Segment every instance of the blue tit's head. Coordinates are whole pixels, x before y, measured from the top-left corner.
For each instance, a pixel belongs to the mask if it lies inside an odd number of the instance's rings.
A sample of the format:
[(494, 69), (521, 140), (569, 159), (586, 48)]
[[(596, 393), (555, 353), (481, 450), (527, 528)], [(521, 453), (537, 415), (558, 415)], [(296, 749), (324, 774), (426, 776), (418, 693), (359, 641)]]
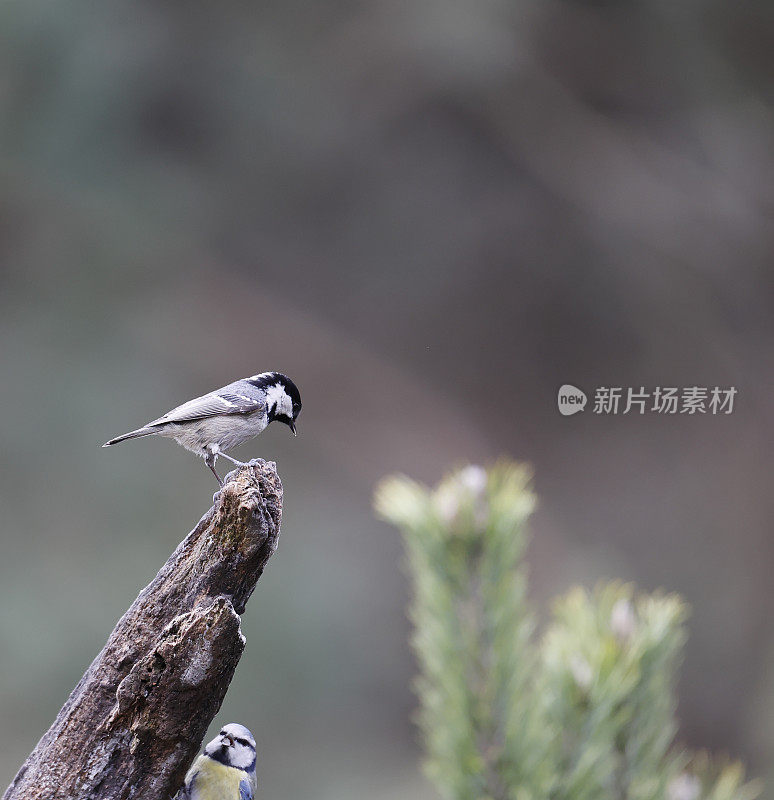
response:
[(247, 728), (237, 723), (229, 723), (222, 728), (217, 736), (205, 746), (204, 752), (206, 756), (226, 766), (242, 770), (248, 773), (254, 772), (256, 763), (256, 750), (255, 739)]

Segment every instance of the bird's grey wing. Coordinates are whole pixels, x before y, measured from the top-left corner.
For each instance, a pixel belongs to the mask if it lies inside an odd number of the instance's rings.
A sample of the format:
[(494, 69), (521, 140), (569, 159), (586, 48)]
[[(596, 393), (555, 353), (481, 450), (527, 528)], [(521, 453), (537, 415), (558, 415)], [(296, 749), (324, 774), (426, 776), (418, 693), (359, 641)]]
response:
[(246, 779), (240, 780), (239, 789), (239, 800), (253, 800), (254, 794), (252, 785), (250, 781)]
[(243, 394), (236, 390), (221, 390), (191, 400), (171, 410), (161, 417), (147, 424), (146, 428), (172, 423), (178, 423), (196, 420), (208, 417), (235, 414), (246, 414), (261, 410), (265, 405), (265, 401), (261, 398), (253, 397), (247, 393)]

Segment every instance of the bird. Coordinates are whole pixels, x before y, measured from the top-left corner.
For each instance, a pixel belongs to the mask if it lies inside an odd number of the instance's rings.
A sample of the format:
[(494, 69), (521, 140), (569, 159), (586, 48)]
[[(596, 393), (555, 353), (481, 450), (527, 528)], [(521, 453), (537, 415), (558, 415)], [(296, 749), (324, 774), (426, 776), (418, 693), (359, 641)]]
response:
[(184, 448), (201, 456), (222, 487), (223, 482), (215, 468), (217, 458), (221, 456), (238, 466), (247, 466), (225, 452), (258, 435), (274, 420), (287, 424), (295, 436), (296, 430), (295, 424), (302, 407), (300, 393), (292, 380), (280, 372), (265, 372), (235, 381), (209, 393), (188, 401), (141, 427), (105, 442), (102, 446), (109, 447), (126, 440), (152, 435), (157, 435), (172, 438)]
[(216, 737), (209, 742), (186, 774), (183, 786), (175, 796), (174, 800), (253, 800), (257, 788), (256, 771), (256, 749), (255, 740), (249, 729), (239, 723), (229, 723), (222, 728)]

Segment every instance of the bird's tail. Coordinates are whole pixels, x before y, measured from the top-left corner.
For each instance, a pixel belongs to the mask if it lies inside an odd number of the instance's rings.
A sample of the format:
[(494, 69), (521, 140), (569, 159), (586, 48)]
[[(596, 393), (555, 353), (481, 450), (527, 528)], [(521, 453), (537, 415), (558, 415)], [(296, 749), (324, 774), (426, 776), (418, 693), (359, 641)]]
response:
[(126, 440), (154, 434), (158, 432), (157, 428), (145, 426), (145, 427), (129, 432), (108, 441), (101, 446), (106, 447), (114, 445)]

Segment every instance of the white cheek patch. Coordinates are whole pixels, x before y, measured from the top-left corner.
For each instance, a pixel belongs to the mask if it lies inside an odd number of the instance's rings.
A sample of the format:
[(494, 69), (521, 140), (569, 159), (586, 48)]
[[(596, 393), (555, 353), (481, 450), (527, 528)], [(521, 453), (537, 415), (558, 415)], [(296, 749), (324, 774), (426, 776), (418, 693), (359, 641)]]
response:
[(231, 765), (240, 769), (246, 769), (250, 767), (255, 759), (255, 752), (250, 748), (237, 744), (232, 750), (230, 759)]
[(278, 383), (271, 386), (266, 389), (266, 394), (267, 404), (270, 410), (273, 406), (275, 415), (284, 415), (292, 419), (292, 400), (286, 392), (283, 385)]

